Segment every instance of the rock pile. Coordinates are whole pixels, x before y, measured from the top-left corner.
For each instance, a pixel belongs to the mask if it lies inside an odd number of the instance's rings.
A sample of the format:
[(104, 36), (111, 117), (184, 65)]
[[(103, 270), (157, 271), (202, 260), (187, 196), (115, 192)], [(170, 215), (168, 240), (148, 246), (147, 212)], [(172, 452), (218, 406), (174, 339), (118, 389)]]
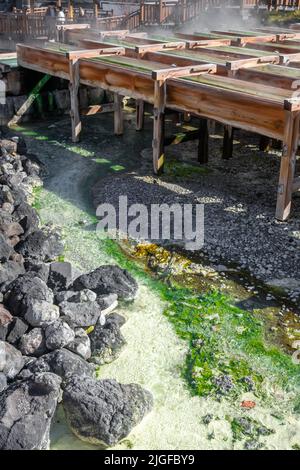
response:
[(41, 184), (39, 164), (26, 156), (26, 148), (22, 140), (15, 138), (0, 140), (0, 449), (47, 449), (49, 445), (49, 433), (52, 419), (58, 404), (62, 403), (68, 421), (73, 432), (82, 439), (105, 446), (113, 445), (126, 436), (152, 408), (152, 395), (137, 384), (122, 385), (113, 380), (95, 380), (96, 368), (117, 358), (126, 343), (120, 330), (126, 319), (114, 311), (120, 301), (133, 301), (139, 286), (128, 272), (116, 266), (101, 266), (90, 273), (80, 274), (70, 263), (57, 261), (64, 249), (58, 232), (48, 227), (40, 227), (37, 213), (30, 204), (33, 187)]

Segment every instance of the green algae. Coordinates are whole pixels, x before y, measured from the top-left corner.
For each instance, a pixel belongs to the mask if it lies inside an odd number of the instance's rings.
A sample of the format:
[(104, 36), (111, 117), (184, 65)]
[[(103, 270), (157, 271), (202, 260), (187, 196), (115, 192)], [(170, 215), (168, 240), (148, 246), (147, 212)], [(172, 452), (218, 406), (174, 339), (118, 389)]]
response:
[(189, 177), (187, 178), (197, 177), (201, 175), (210, 173), (210, 170), (206, 167), (191, 164), (170, 159), (168, 159), (165, 164), (164, 171), (164, 176), (175, 178), (180, 177)]
[(153, 276), (147, 276), (142, 267), (138, 266), (135, 261), (127, 258), (113, 240), (106, 240), (105, 249), (123, 267), (129, 270), (133, 275), (146, 282), (151, 288), (155, 290), (168, 305), (164, 313), (173, 326), (177, 334), (189, 344), (189, 349), (182, 369), (182, 373), (192, 393), (199, 396), (208, 396), (219, 399), (224, 395), (233, 400), (237, 399), (244, 393), (251, 392), (262, 401), (272, 401), (272, 386), (279, 387), (287, 392), (299, 393), (300, 387), (300, 371), (299, 366), (293, 363), (291, 357), (276, 345), (267, 344), (265, 340), (265, 323), (260, 316), (234, 306), (231, 298), (216, 291), (201, 293), (194, 289), (188, 289), (165, 278), (165, 282)]

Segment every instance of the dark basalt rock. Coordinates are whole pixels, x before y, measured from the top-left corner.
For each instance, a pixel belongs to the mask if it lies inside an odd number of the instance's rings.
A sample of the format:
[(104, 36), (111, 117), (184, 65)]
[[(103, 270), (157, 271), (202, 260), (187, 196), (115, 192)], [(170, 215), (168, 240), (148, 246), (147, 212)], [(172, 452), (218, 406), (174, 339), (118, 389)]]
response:
[(34, 273), (35, 276), (40, 278), (41, 279), (47, 284), (48, 280), (50, 267), (49, 263), (41, 263), (37, 264), (33, 263), (27, 261), (25, 264), (25, 267), (28, 273)]
[(91, 356), (90, 361), (96, 364), (101, 365), (112, 362), (114, 360), (118, 357), (126, 343), (125, 339), (121, 333), (120, 326), (121, 319), (117, 317), (125, 318), (117, 314), (110, 314), (104, 326), (97, 324), (89, 336), (91, 343)]
[(25, 313), (28, 306), (32, 300), (38, 300), (53, 303), (53, 294), (44, 281), (39, 278), (33, 273), (29, 273), (20, 276), (9, 285), (9, 289), (5, 296), (5, 304), (14, 315), (19, 316), (23, 316)]
[(64, 379), (70, 374), (77, 374), (81, 376), (94, 376), (94, 367), (88, 363), (81, 357), (68, 350), (63, 348), (63, 349), (53, 351), (53, 352), (46, 354), (27, 366), (26, 366), (29, 371), (33, 373), (44, 372), (52, 372), (58, 375)]
[(0, 341), (0, 371), (9, 379), (13, 379), (20, 371), (23, 367), (25, 363), (24, 359), (20, 351), (19, 351), (13, 346), (7, 342), (3, 341)]
[(15, 280), (20, 275), (25, 273), (25, 269), (22, 263), (19, 263), (15, 261), (9, 260), (7, 262), (0, 264), (0, 285), (6, 284), (11, 282)]
[(40, 327), (39, 326), (43, 327), (58, 320), (60, 314), (58, 306), (45, 301), (43, 301), (36, 299), (31, 299), (28, 303), (24, 316), (25, 320), (32, 326)]
[(14, 345), (19, 341), (22, 336), (26, 333), (29, 327), (27, 323), (22, 319), (18, 317), (13, 317), (13, 319), (9, 326), (8, 331), (7, 338), (6, 336), (6, 341)]
[(73, 283), (72, 289), (75, 290), (89, 289), (97, 293), (97, 295), (109, 294), (113, 293), (118, 295), (118, 298), (125, 300), (133, 300), (137, 294), (138, 286), (134, 278), (126, 271), (117, 266), (111, 265), (100, 266), (100, 267), (89, 273), (79, 276)]
[(39, 224), (39, 219), (37, 214), (34, 208), (24, 201), (22, 201), (17, 207), (13, 213), (14, 219), (19, 222), (22, 227), (24, 231), (24, 237), (28, 236), (31, 233), (38, 228)]
[(89, 336), (84, 329), (80, 328), (76, 328), (75, 331), (75, 339), (66, 346), (67, 349), (79, 355), (85, 359), (86, 360), (88, 360), (91, 356), (91, 347), (90, 340)]
[(43, 262), (51, 261), (61, 255), (63, 251), (63, 245), (58, 234), (59, 233), (38, 229), (28, 235), (26, 239), (17, 245), (16, 250), (21, 253), (24, 259), (29, 259), (38, 263)]
[(48, 281), (48, 286), (55, 292), (63, 291), (67, 290), (69, 286), (73, 279), (73, 272), (71, 263), (67, 262), (54, 262), (50, 264), (50, 267)]
[(50, 440), (49, 436), (51, 421), (55, 411), (60, 395), (60, 385), (61, 381), (57, 375), (47, 373), (37, 375), (10, 385), (0, 394), (0, 450), (44, 450), (49, 448)]
[(61, 314), (68, 318), (72, 323), (78, 327), (87, 327), (95, 325), (99, 319), (103, 325), (105, 322), (105, 317), (101, 313), (100, 307), (96, 301), (92, 302), (88, 301), (89, 302), (78, 303), (66, 301), (59, 304)]
[(131, 430), (136, 426), (151, 409), (153, 402), (152, 395), (137, 384), (122, 385), (114, 380), (95, 380), (91, 378), (74, 375), (67, 379), (63, 386), (63, 405), (68, 422), (73, 432), (80, 438), (85, 441), (96, 443), (105, 446), (113, 446), (128, 435)]
[(46, 345), (49, 350), (53, 350), (62, 348), (66, 346), (70, 343), (75, 340), (75, 334), (73, 330), (69, 326), (67, 323), (60, 319), (46, 327), (45, 331)]
[(1, 232), (0, 235), (0, 262), (2, 263), (8, 261), (13, 251), (13, 249), (7, 242), (3, 234)]
[(7, 379), (5, 375), (1, 371), (0, 376), (0, 394), (7, 386)]
[(10, 325), (13, 321), (13, 317), (7, 309), (1, 304), (0, 305), (0, 340), (5, 341), (9, 330)]
[(37, 357), (41, 356), (47, 352), (45, 337), (44, 332), (42, 328), (33, 328), (32, 330), (22, 336), (19, 343), (18, 348), (23, 355), (29, 356), (33, 356)]

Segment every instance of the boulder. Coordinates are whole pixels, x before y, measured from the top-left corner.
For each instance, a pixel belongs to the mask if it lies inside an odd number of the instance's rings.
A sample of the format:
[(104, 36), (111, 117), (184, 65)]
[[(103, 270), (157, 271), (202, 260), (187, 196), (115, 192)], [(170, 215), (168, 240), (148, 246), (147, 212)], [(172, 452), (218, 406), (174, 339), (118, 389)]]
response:
[(47, 351), (44, 330), (41, 328), (34, 328), (28, 333), (23, 335), (20, 340), (18, 347), (22, 354), (28, 356), (33, 356), (38, 357), (42, 355)]
[(46, 345), (49, 350), (53, 350), (62, 348), (66, 346), (70, 343), (75, 340), (75, 334), (68, 324), (62, 320), (57, 320), (46, 327), (45, 331)]
[(1, 371), (0, 376), (0, 394), (7, 386), (7, 379), (5, 375)]
[(15, 220), (19, 222), (23, 229), (25, 238), (29, 233), (30, 233), (36, 229), (38, 228), (39, 223), (39, 219), (37, 214), (34, 208), (24, 201), (22, 201), (17, 207), (14, 212), (13, 215)]
[(118, 302), (117, 298), (118, 298), (117, 294), (109, 294), (105, 295), (102, 295), (98, 296), (97, 301), (103, 314), (107, 315), (111, 312), (118, 306)]
[(106, 323), (102, 326), (101, 324), (97, 323), (93, 331), (89, 334), (91, 345), (91, 356), (90, 361), (96, 364), (101, 365), (112, 362), (114, 360), (119, 356), (123, 347), (125, 346), (126, 342), (121, 332), (119, 324), (119, 319), (112, 313), (107, 319)]
[(103, 446), (111, 446), (115, 445), (122, 439), (126, 437), (151, 409), (153, 402), (152, 395), (137, 384), (122, 385), (114, 380), (95, 380), (89, 377), (81, 377), (78, 375), (73, 375), (67, 379), (63, 387), (63, 405), (69, 425), (76, 436), (87, 442), (97, 443)]
[(79, 355), (85, 359), (86, 360), (88, 360), (91, 356), (91, 347), (90, 340), (89, 336), (84, 329), (80, 328), (76, 328), (75, 333), (75, 339), (66, 346), (67, 349)]
[(32, 326), (45, 326), (49, 323), (55, 322), (59, 317), (60, 313), (59, 311), (59, 307), (55, 305), (45, 301), (36, 299), (31, 299), (28, 303), (24, 316), (25, 320)]
[(26, 262), (25, 266), (27, 271), (31, 273), (35, 273), (33, 274), (41, 279), (47, 284), (49, 275), (49, 271), (50, 267), (49, 263), (43, 263), (37, 264), (29, 262)]
[(18, 342), (23, 335), (27, 332), (28, 328), (28, 324), (22, 319), (18, 317), (13, 317), (13, 319), (9, 326), (8, 331), (8, 333), (6, 337), (6, 341), (14, 345)]
[(12, 321), (13, 321), (13, 317), (7, 309), (1, 304), (0, 305), (0, 340), (5, 341), (8, 333), (9, 327)]
[(105, 317), (101, 313), (100, 307), (96, 301), (92, 302), (89, 301), (81, 303), (78, 303), (66, 301), (60, 304), (61, 314), (65, 316), (70, 320), (72, 324), (78, 327), (87, 327), (95, 325), (100, 318), (101, 324), (105, 323)]
[(59, 233), (43, 230), (38, 229), (28, 235), (25, 240), (19, 243), (16, 248), (19, 253), (21, 253), (24, 259), (29, 259), (38, 263), (43, 262), (51, 261), (61, 255), (63, 251), (63, 244), (61, 243)]
[(68, 301), (71, 302), (79, 303), (84, 302), (95, 302), (93, 301), (97, 300), (97, 294), (94, 292), (88, 289), (84, 289), (80, 291), (77, 291), (79, 292), (74, 291), (73, 295), (68, 298)]
[(69, 286), (73, 279), (72, 267), (71, 263), (67, 262), (51, 262), (50, 267), (48, 281), (48, 286), (55, 292), (63, 291), (67, 290)]
[(9, 289), (5, 296), (5, 303), (13, 314), (17, 316), (24, 316), (28, 306), (33, 300), (37, 300), (47, 302), (51, 304), (53, 303), (53, 294), (44, 281), (34, 274), (29, 272), (20, 276), (9, 285)]
[(68, 350), (63, 348), (63, 349), (56, 350), (44, 355), (26, 366), (28, 370), (32, 373), (47, 372), (52, 372), (58, 375), (64, 379), (70, 374), (77, 374), (81, 376), (93, 376), (95, 370), (92, 364), (87, 363), (84, 359), (79, 356)]
[(3, 234), (1, 232), (0, 234), (0, 262), (2, 263), (8, 261), (9, 258), (13, 251), (13, 249), (7, 242)]
[(7, 342), (4, 341), (0, 341), (0, 371), (9, 379), (13, 379), (20, 371), (23, 367), (25, 363), (23, 358), (21, 352), (19, 351), (13, 346)]
[(0, 450), (45, 450), (49, 448), (50, 440), (49, 436), (51, 423), (60, 395), (60, 378), (53, 374), (47, 373), (43, 374), (38, 374), (25, 380), (16, 382), (8, 386), (0, 395)]
[(134, 278), (126, 271), (117, 266), (111, 265), (100, 266), (100, 267), (89, 273), (79, 276), (73, 283), (72, 289), (75, 290), (89, 289), (97, 293), (97, 295), (109, 294), (113, 293), (118, 295), (118, 298), (125, 300), (133, 300), (137, 294), (138, 286)]
[(25, 273), (25, 269), (22, 263), (17, 262), (15, 261), (9, 260), (4, 263), (0, 264), (0, 286), (4, 283), (9, 283), (13, 281), (20, 275)]

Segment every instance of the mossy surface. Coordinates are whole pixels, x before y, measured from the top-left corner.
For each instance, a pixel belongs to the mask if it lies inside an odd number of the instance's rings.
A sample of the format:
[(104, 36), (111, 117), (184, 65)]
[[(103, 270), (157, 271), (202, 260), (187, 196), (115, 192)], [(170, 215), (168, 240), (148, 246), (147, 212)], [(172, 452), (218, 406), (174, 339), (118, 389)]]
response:
[[(243, 393), (251, 392), (261, 401), (272, 401), (272, 389), (278, 387), (287, 392), (292, 392), (294, 397), (300, 389), (300, 370), (298, 365), (292, 363), (291, 356), (287, 354), (276, 345), (267, 344), (265, 337), (265, 323), (260, 315), (236, 307), (228, 296), (224, 295), (217, 291), (212, 291), (201, 293), (194, 289), (184, 287), (167, 278), (149, 277), (146, 281), (148, 285), (155, 289), (161, 297), (168, 305), (164, 312), (180, 337), (188, 342), (189, 349), (182, 372), (193, 394), (200, 396), (208, 396), (219, 399), (223, 396), (235, 400), (241, 397)], [(107, 240), (104, 247), (119, 263), (145, 282), (145, 271), (133, 261), (125, 256), (113, 241)], [(298, 410), (297, 405), (293, 404), (294, 411)]]

